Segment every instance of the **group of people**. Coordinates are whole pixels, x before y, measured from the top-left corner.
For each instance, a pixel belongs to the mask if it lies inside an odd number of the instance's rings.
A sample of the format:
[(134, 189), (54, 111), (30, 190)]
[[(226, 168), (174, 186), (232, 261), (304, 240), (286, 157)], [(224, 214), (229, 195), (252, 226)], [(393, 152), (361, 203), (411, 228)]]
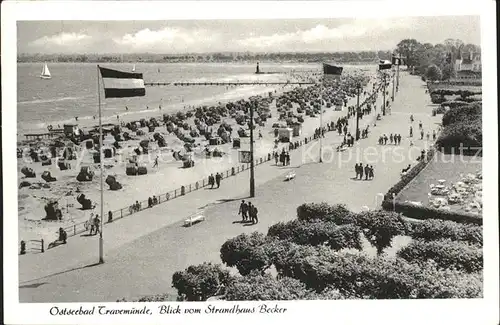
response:
[(151, 197), (149, 197), (148, 200), (148, 206), (149, 208), (153, 207), (153, 206), (158, 204), (158, 198), (155, 196)]
[(277, 152), (272, 153), (274, 154), (275, 164), (278, 165), (278, 159), (283, 166), (287, 166), (290, 165), (290, 153), (284, 150), (284, 148), (283, 147), (281, 154), (280, 152), (279, 156)]
[(90, 235), (96, 235), (99, 233), (100, 221), (99, 216), (97, 213), (96, 215), (93, 219), (92, 216), (92, 214), (90, 219), (87, 223), (86, 221), (86, 228), (90, 228), (89, 236)]
[(247, 222), (252, 222), (252, 224), (254, 224), (258, 223), (258, 209), (250, 202), (245, 202), (245, 200), (242, 200), (239, 210), (238, 215), (240, 215), (241, 213), (242, 218), (242, 222), (246, 223)]
[(364, 167), (362, 163), (357, 164), (359, 163), (355, 164), (356, 179), (362, 180), (363, 179), (363, 175), (365, 176), (365, 180), (370, 180), (374, 178), (374, 169), (372, 165), (369, 165), (367, 163)]
[(221, 182), (222, 176), (223, 175), (217, 172), (215, 176), (212, 174), (209, 176), (208, 181), (208, 185), (212, 186), (209, 188), (213, 189), (216, 184), (216, 188), (219, 188)]
[(354, 145), (354, 138), (351, 134), (351, 133), (346, 134), (348, 135), (344, 135), (344, 140), (343, 138), (342, 146), (348, 145), (346, 146), (351, 147)]
[(400, 145), (401, 141), (402, 138), (400, 134), (394, 134), (393, 136), (392, 132), (389, 137), (385, 134), (381, 135), (379, 138), (378, 143), (381, 145), (387, 145), (388, 140), (391, 144), (397, 145)]

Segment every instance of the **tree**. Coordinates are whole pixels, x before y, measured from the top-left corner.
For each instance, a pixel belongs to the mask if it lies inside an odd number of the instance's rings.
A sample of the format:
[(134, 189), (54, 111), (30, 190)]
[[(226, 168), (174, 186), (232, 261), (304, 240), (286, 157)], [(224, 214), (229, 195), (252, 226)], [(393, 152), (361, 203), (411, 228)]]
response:
[(259, 270), (262, 272), (270, 266), (271, 264), (264, 248), (264, 244), (266, 243), (266, 239), (264, 235), (258, 232), (254, 232), (249, 235), (245, 234), (238, 235), (238, 236), (228, 240), (223, 244), (220, 250), (220, 255), (221, 259), (227, 266), (231, 267), (235, 266), (241, 275), (247, 275), (254, 270)]
[(448, 79), (453, 78), (456, 76), (456, 72), (452, 64), (446, 64), (442, 69), (442, 80), (450, 80)]
[(229, 271), (221, 269), (221, 265), (209, 263), (204, 263), (196, 266), (189, 266), (186, 270), (175, 272), (172, 277), (172, 286), (176, 288), (178, 292), (178, 300), (183, 301), (204, 301), (208, 298), (217, 294), (222, 287), (228, 285), (231, 281), (231, 277)]
[(407, 66), (411, 69), (416, 66), (418, 62), (417, 61), (416, 52), (419, 47), (421, 44), (415, 39), (405, 39), (403, 40), (397, 44), (397, 52), (401, 55), (406, 58), (406, 62)]
[(427, 78), (428, 79), (434, 81), (443, 79), (442, 78), (442, 74), (441, 70), (437, 65), (433, 64), (428, 67), (425, 74)]

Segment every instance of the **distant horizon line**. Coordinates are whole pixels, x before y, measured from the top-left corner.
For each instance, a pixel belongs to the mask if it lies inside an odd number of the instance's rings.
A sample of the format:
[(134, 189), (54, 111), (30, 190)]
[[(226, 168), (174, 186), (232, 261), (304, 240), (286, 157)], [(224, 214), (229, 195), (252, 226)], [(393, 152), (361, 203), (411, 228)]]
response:
[(129, 53), (117, 52), (104, 52), (100, 53), (92, 52), (70, 53), (55, 52), (47, 53), (36, 52), (30, 53), (25, 52), (23, 53), (18, 53), (18, 56), (39, 55), (170, 55), (174, 56), (183, 55), (197, 55), (220, 54), (322, 54), (345, 53), (352, 53), (375, 52), (394, 52), (395, 48), (391, 49), (382, 50), (384, 49), (372, 50), (353, 50), (331, 51), (264, 51), (260, 52), (252, 51), (224, 51), (202, 52), (190, 52), (174, 53), (152, 52), (133, 52)]

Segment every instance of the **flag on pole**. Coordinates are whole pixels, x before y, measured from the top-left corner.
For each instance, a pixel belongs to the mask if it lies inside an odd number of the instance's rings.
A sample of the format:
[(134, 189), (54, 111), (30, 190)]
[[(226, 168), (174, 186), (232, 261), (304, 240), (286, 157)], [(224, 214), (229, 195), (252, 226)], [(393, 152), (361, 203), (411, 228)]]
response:
[(115, 98), (132, 97), (145, 96), (145, 87), (142, 73), (132, 73), (119, 71), (101, 67), (99, 68), (103, 81), (105, 93), (105, 98)]
[(390, 61), (386, 60), (380, 60), (379, 65), (379, 70), (382, 70), (391, 69), (392, 65), (392, 63)]
[(343, 68), (344, 67), (341, 67), (324, 63), (323, 64), (323, 71), (325, 75), (336, 75), (340, 76), (342, 74)]

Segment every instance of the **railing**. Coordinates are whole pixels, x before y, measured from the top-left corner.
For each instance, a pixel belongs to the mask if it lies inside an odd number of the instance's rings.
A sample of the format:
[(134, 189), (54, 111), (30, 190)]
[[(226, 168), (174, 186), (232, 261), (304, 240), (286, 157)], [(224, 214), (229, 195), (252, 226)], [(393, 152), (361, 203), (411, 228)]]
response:
[(44, 242), (43, 238), (39, 240), (28, 240), (27, 242), (23, 240), (20, 243), (20, 255), (23, 255), (29, 252), (42, 253), (44, 253), (45, 249)]
[[(139, 202), (138, 208), (135, 203), (127, 207), (112, 211), (111, 212), (111, 219), (108, 213), (108, 218), (103, 221), (104, 225), (147, 209), (159, 204), (164, 203), (198, 190), (208, 186), (208, 177), (206, 177), (201, 180), (182, 186), (176, 189), (156, 196), (157, 202), (150, 207), (147, 199)], [(72, 237), (90, 230), (90, 221), (85, 221), (62, 228), (66, 231), (67, 237)], [(233, 167), (220, 173), (224, 179), (233, 176), (234, 176), (250, 168), (250, 163), (244, 163)], [(263, 157), (256, 159), (254, 165), (257, 166), (273, 159), (276, 150), (274, 150)], [(320, 137), (309, 136), (300, 141), (290, 142), (293, 143), (298, 142), (299, 144), (297, 148), (309, 143), (320, 138)], [(360, 104), (360, 108), (367, 104), (380, 89), (383, 86), (378, 86), (380, 87)]]

